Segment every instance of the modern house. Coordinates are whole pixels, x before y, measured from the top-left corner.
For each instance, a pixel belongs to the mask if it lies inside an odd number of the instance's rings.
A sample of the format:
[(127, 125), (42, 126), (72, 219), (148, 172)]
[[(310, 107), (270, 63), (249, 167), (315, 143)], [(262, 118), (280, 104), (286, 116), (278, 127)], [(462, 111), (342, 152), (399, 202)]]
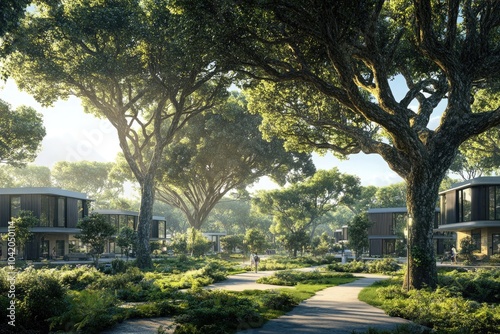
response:
[[(70, 252), (73, 247), (79, 247), (79, 240), (73, 236), (81, 231), (76, 227), (79, 220), (88, 215), (88, 209), (90, 201), (86, 194), (54, 188), (2, 188), (0, 192), (0, 233), (8, 233), (8, 223), (12, 217), (17, 216), (20, 210), (30, 210), (39, 220), (39, 225), (32, 228), (33, 236), (31, 241), (26, 244), (25, 254), (27, 259), (35, 259), (48, 258), (53, 255), (61, 257)], [(7, 252), (7, 246), (5, 242), (1, 246), (1, 258), (5, 259)]]
[(441, 204), (441, 223), (438, 230), (443, 232), (452, 231), (457, 233), (457, 246), (460, 247), (460, 241), (467, 236), (471, 237), (478, 253), (488, 256), (500, 253), (500, 177), (480, 177), (470, 180), (454, 184), (451, 188), (440, 193)]
[[(115, 226), (117, 231), (120, 231), (123, 227), (127, 226), (137, 231), (139, 213), (134, 211), (118, 210), (95, 210), (95, 212), (105, 216), (108, 222)], [(166, 220), (165, 217), (159, 216), (153, 216), (152, 218), (150, 231), (150, 242), (158, 242), (163, 245), (165, 245), (167, 241), (170, 241), (171, 237), (167, 232)], [(114, 242), (110, 242), (106, 250), (107, 253), (121, 254), (121, 249)]]
[[(394, 208), (375, 208), (367, 210), (370, 221), (374, 224), (368, 229), (369, 249), (369, 256), (403, 256), (406, 254), (405, 229), (407, 228), (408, 218), (407, 208), (403, 207), (398, 207)], [(454, 242), (454, 235), (448, 231), (439, 230), (440, 220), (440, 210), (436, 209), (435, 213), (434, 228), (434, 246), (435, 254), (443, 254), (450, 244)]]
[[(8, 233), (8, 224), (12, 217), (16, 217), (21, 210), (31, 211), (39, 221), (38, 226), (32, 227), (33, 239), (27, 243), (24, 253), (19, 255), (25, 255), (28, 260), (48, 259), (53, 257), (61, 258), (70, 253), (79, 253), (84, 251), (85, 246), (74, 236), (81, 231), (77, 227), (78, 222), (84, 217), (89, 215), (90, 200), (86, 194), (57, 188), (0, 188), (0, 234)], [(107, 219), (115, 225), (118, 231), (125, 225), (137, 230), (138, 212), (115, 210), (99, 210), (95, 212), (105, 215)], [(165, 243), (169, 238), (166, 232), (166, 221), (164, 217), (154, 216), (152, 220), (150, 240)], [(121, 250), (111, 241), (104, 252), (120, 254)], [(1, 246), (0, 259), (6, 259), (7, 251), (7, 245), (4, 241)]]

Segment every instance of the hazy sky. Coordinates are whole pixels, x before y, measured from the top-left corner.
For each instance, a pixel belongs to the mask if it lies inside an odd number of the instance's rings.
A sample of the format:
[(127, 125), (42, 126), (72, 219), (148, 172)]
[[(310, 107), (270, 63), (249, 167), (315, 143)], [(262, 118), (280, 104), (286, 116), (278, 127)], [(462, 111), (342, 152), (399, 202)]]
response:
[[(51, 167), (55, 162), (63, 160), (68, 161), (75, 161), (84, 160), (110, 162), (115, 160), (116, 153), (120, 150), (115, 130), (106, 119), (98, 119), (91, 115), (84, 113), (79, 100), (73, 97), (66, 101), (57, 102), (53, 107), (43, 108), (29, 94), (19, 91), (13, 81), (10, 80), (0, 86), (0, 98), (15, 107), (22, 105), (27, 105), (35, 108), (38, 112), (42, 113), (47, 134), (42, 143), (43, 147), (34, 163), (40, 165)], [(337, 166), (341, 172), (356, 175), (361, 179), (362, 185), (384, 186), (402, 181), (397, 174), (392, 171), (380, 156), (360, 154), (351, 156), (348, 161), (340, 161), (329, 154), (323, 157), (315, 156), (315, 163), (318, 169), (329, 169)], [(263, 180), (256, 188), (265, 188), (270, 185), (269, 181)]]

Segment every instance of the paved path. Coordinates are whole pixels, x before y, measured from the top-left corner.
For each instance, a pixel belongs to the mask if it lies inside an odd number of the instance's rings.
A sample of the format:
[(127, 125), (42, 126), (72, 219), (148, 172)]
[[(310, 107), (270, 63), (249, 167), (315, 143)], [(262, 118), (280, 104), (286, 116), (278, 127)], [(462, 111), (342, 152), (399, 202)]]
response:
[[(271, 320), (260, 328), (243, 330), (237, 333), (244, 334), (306, 334), (310, 333), (321, 334), (351, 334), (355, 331), (363, 333), (370, 328), (385, 330), (392, 329), (401, 324), (408, 324), (408, 321), (400, 318), (390, 317), (381, 310), (358, 300), (358, 294), (365, 287), (379, 280), (389, 278), (385, 275), (360, 274), (361, 278), (354, 282), (333, 287), (317, 292), (315, 296), (301, 303), (290, 312), (279, 318)], [(254, 282), (260, 277), (272, 275), (274, 272), (262, 272), (256, 273), (248, 272), (241, 274), (229, 276), (227, 280), (208, 286), (209, 289), (220, 289), (236, 291), (241, 291), (247, 289), (275, 289), (279, 287), (274, 285), (258, 284)], [(109, 334), (155, 333), (160, 325), (167, 326), (172, 324), (171, 319), (167, 318), (156, 318), (154, 319), (135, 319), (126, 321), (105, 332)], [(168, 334), (174, 332), (167, 329)]]

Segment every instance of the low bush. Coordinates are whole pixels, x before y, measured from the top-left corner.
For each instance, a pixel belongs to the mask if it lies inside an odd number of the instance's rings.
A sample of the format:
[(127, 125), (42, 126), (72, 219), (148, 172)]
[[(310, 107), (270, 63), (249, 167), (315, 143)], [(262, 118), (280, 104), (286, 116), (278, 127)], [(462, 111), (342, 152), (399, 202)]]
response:
[(175, 334), (191, 334), (195, 333), (212, 334), (221, 334), (234, 333), (238, 330), (262, 325), (262, 318), (257, 311), (258, 305), (248, 298), (239, 296), (233, 293), (217, 290), (199, 290), (190, 295), (189, 301), (189, 305), (184, 313), (173, 318), (177, 326), (176, 327)]
[(30, 267), (16, 275), (16, 324), (19, 324), (21, 328), (26, 329), (38, 330), (46, 333), (50, 327), (46, 319), (59, 315), (65, 307), (66, 288), (61, 284), (57, 269), (44, 269), (36, 270)]
[(367, 262), (368, 272), (371, 273), (379, 273), (392, 274), (400, 270), (402, 267), (397, 261), (391, 258), (384, 258), (384, 259)]
[(50, 319), (50, 326), (52, 330), (56, 330), (68, 332), (87, 333), (97, 333), (106, 328), (110, 327), (116, 323), (123, 320), (126, 316), (126, 310), (122, 309), (118, 307), (118, 301), (110, 292), (103, 290), (85, 290), (81, 291), (69, 291), (63, 313)]
[(69, 289), (78, 290), (82, 290), (91, 284), (106, 276), (103, 273), (98, 271), (94, 266), (86, 265), (79, 265), (74, 268), (67, 266), (62, 267), (59, 274), (60, 279), (62, 284), (67, 285)]
[(453, 291), (459, 293), (462, 297), (482, 303), (500, 303), (500, 269), (480, 269), (476, 270), (469, 270), (460, 272), (455, 270), (447, 273), (442, 273), (439, 277), (439, 285), (443, 287), (447, 287)]
[(353, 260), (355, 261), (348, 262), (344, 264), (335, 262), (330, 264), (326, 266), (326, 270), (331, 271), (341, 272), (356, 273), (366, 272), (368, 271), (368, 267), (363, 261), (359, 261)]
[(277, 271), (273, 276), (261, 277), (256, 281), (259, 283), (288, 286), (294, 286), (300, 283), (305, 284), (317, 284), (334, 285), (349, 282), (353, 280), (353, 276), (350, 274), (328, 273), (324, 273), (317, 271), (305, 272), (293, 270)]

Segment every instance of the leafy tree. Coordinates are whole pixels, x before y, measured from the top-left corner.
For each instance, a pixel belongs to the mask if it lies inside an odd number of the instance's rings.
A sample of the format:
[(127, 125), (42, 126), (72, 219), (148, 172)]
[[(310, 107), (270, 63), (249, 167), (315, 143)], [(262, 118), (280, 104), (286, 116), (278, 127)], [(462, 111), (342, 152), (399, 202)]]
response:
[(203, 226), (202, 230), (213, 230), (211, 231), (221, 230), (226, 231), (228, 235), (239, 234), (244, 234), (248, 228), (255, 227), (254, 220), (250, 211), (251, 208), (250, 201), (244, 199), (242, 200), (226, 196), (216, 204), (208, 217), (206, 222)]
[(98, 267), (100, 256), (104, 253), (106, 244), (111, 240), (116, 231), (116, 228), (106, 220), (104, 216), (93, 212), (91, 215), (83, 218), (77, 225), (80, 230), (79, 234), (75, 235), (75, 238), (79, 239), (86, 245), (90, 246), (90, 253), (94, 259), (96, 268)]
[(357, 215), (349, 225), (349, 245), (355, 253), (357, 259), (361, 258), (364, 249), (369, 248), (368, 231), (369, 227), (373, 224), (369, 220), (367, 213), (364, 213)]
[[(296, 183), (284, 189), (260, 192), (254, 200), (255, 205), (264, 213), (273, 215), (273, 225), (271, 229), (274, 234), (283, 234), (293, 239), (295, 234), (301, 234), (307, 231), (309, 234), (309, 241), (311, 241), (314, 235), (316, 227), (323, 222), (321, 218), (329, 212), (335, 211), (338, 206), (344, 204), (352, 204), (359, 195), (360, 191), (359, 179), (350, 175), (340, 173), (336, 167), (328, 171), (324, 170), (319, 170), (311, 177), (303, 182)], [(294, 257), (298, 249), (294, 248)], [(296, 240), (303, 240), (299, 238)]]
[(407, 196), (406, 191), (406, 187), (405, 183), (398, 183), (387, 186), (378, 188), (375, 195), (375, 207), (385, 208), (394, 207), (406, 207), (406, 200)]
[(244, 241), (244, 235), (239, 234), (241, 235), (229, 235), (221, 237), (220, 241), (222, 249), (228, 254), (232, 254), (233, 252), (236, 248), (243, 249), (244, 244), (243, 239)]
[(37, 166), (31, 164), (21, 168), (10, 166), (4, 166), (0, 171), (0, 187), (52, 187), (51, 176), (51, 172), (49, 168), (44, 166)]
[(81, 192), (88, 194), (90, 198), (94, 199), (96, 203), (95, 205), (96, 209), (103, 208), (110, 208), (109, 203), (119, 197), (123, 192), (123, 185), (125, 177), (115, 172), (114, 163), (110, 163), (91, 161), (81, 161), (75, 162), (59, 161), (53, 166), (51, 171), (55, 186), (70, 190)]
[[(407, 208), (414, 221), (410, 231), (413, 252), (410, 258), (410, 281), (415, 288), (437, 287), (437, 271), (432, 239), (434, 209), (440, 184), (463, 142), (500, 124), (500, 111), (498, 104), (493, 107), (483, 106), (473, 109), (475, 95), (490, 90), (487, 94), (498, 94), (498, 80), (500, 72), (500, 28), (500, 3), (494, 0), (457, 0), (444, 2), (431, 0), (360, 1), (340, 0), (311, 0), (305, 5), (302, 0), (243, 1), (227, 0), (212, 0), (195, 3), (179, 0), (180, 6), (202, 24), (211, 27), (217, 36), (220, 57), (240, 65), (239, 70), (260, 81), (253, 84), (253, 98), (249, 98), (249, 108), (264, 115), (263, 127), (268, 134), (287, 138), (287, 145), (305, 150), (331, 150), (342, 156), (358, 153), (379, 154), (407, 185)], [(400, 95), (394, 88), (406, 90)], [(401, 81), (391, 85), (394, 78)]]
[(137, 245), (137, 232), (133, 229), (131, 227), (125, 226), (120, 231), (116, 238), (116, 245), (120, 247), (121, 248), (124, 253), (125, 251), (127, 262), (128, 260), (130, 251), (134, 249)]
[(261, 231), (257, 229), (250, 229), (246, 231), (246, 232), (243, 239), (243, 243), (247, 251), (249, 251), (255, 253), (262, 253), (264, 249), (265, 249), (267, 244), (266, 239), (266, 235)]
[(2, 100), (0, 100), (0, 163), (3, 163), (19, 167), (35, 159), (43, 139), (46, 133), (43, 124), (42, 115), (38, 113), (31, 107), (21, 106), (14, 110), (10, 105)]
[[(26, 210), (20, 210), (17, 217), (11, 217), (12, 226), (15, 231), (15, 243), (18, 250), (18, 254), (22, 254), (25, 259), (25, 246), (28, 241), (30, 241), (33, 235), (32, 228), (39, 224), (38, 218), (34, 216), (32, 211)], [(7, 233), (3, 237), (4, 240), (8, 240), (9, 236)]]
[(39, 5), (34, 12), (29, 14), (17, 31), (13, 45), (15, 52), (11, 54), (6, 65), (20, 88), (29, 92), (43, 105), (49, 105), (58, 99), (74, 95), (81, 99), (86, 111), (100, 117), (106, 117), (116, 129), (123, 154), (133, 174), (140, 186), (141, 202), (138, 230), (137, 264), (140, 268), (152, 267), (149, 245), (149, 237), (156, 182), (155, 177), (163, 157), (163, 149), (174, 140), (176, 132), (197, 115), (211, 108), (226, 96), (227, 77), (222, 73), (223, 69), (214, 59), (211, 53), (212, 35), (209, 29), (201, 29), (171, 7), (169, 0), (81, 1), (69, 1), (55, 0)]
[(463, 258), (465, 263), (470, 265), (474, 262), (475, 258), (473, 254), (476, 249), (477, 246), (475, 244), (473, 240), (470, 236), (467, 236), (460, 240), (460, 244), (459, 253), (462, 257)]
[(165, 151), (165, 156), (162, 181), (157, 184), (157, 199), (178, 208), (185, 214), (191, 227), (200, 229), (214, 207), (231, 190), (242, 189), (266, 174), (282, 185), (286, 182), (288, 174), (295, 172), (310, 173), (315, 169), (309, 155), (285, 151), (282, 140), (274, 139), (264, 141), (258, 128), (261, 122), (261, 116), (248, 114), (243, 96), (233, 94), (227, 103), (209, 113), (190, 122), (189, 126), (184, 127), (178, 134), (182, 139), (170, 145)]
[(191, 256), (202, 256), (213, 248), (213, 243), (204, 236), (203, 236), (202, 232), (196, 229), (192, 228), (188, 228), (186, 233), (187, 251), (191, 253)]

